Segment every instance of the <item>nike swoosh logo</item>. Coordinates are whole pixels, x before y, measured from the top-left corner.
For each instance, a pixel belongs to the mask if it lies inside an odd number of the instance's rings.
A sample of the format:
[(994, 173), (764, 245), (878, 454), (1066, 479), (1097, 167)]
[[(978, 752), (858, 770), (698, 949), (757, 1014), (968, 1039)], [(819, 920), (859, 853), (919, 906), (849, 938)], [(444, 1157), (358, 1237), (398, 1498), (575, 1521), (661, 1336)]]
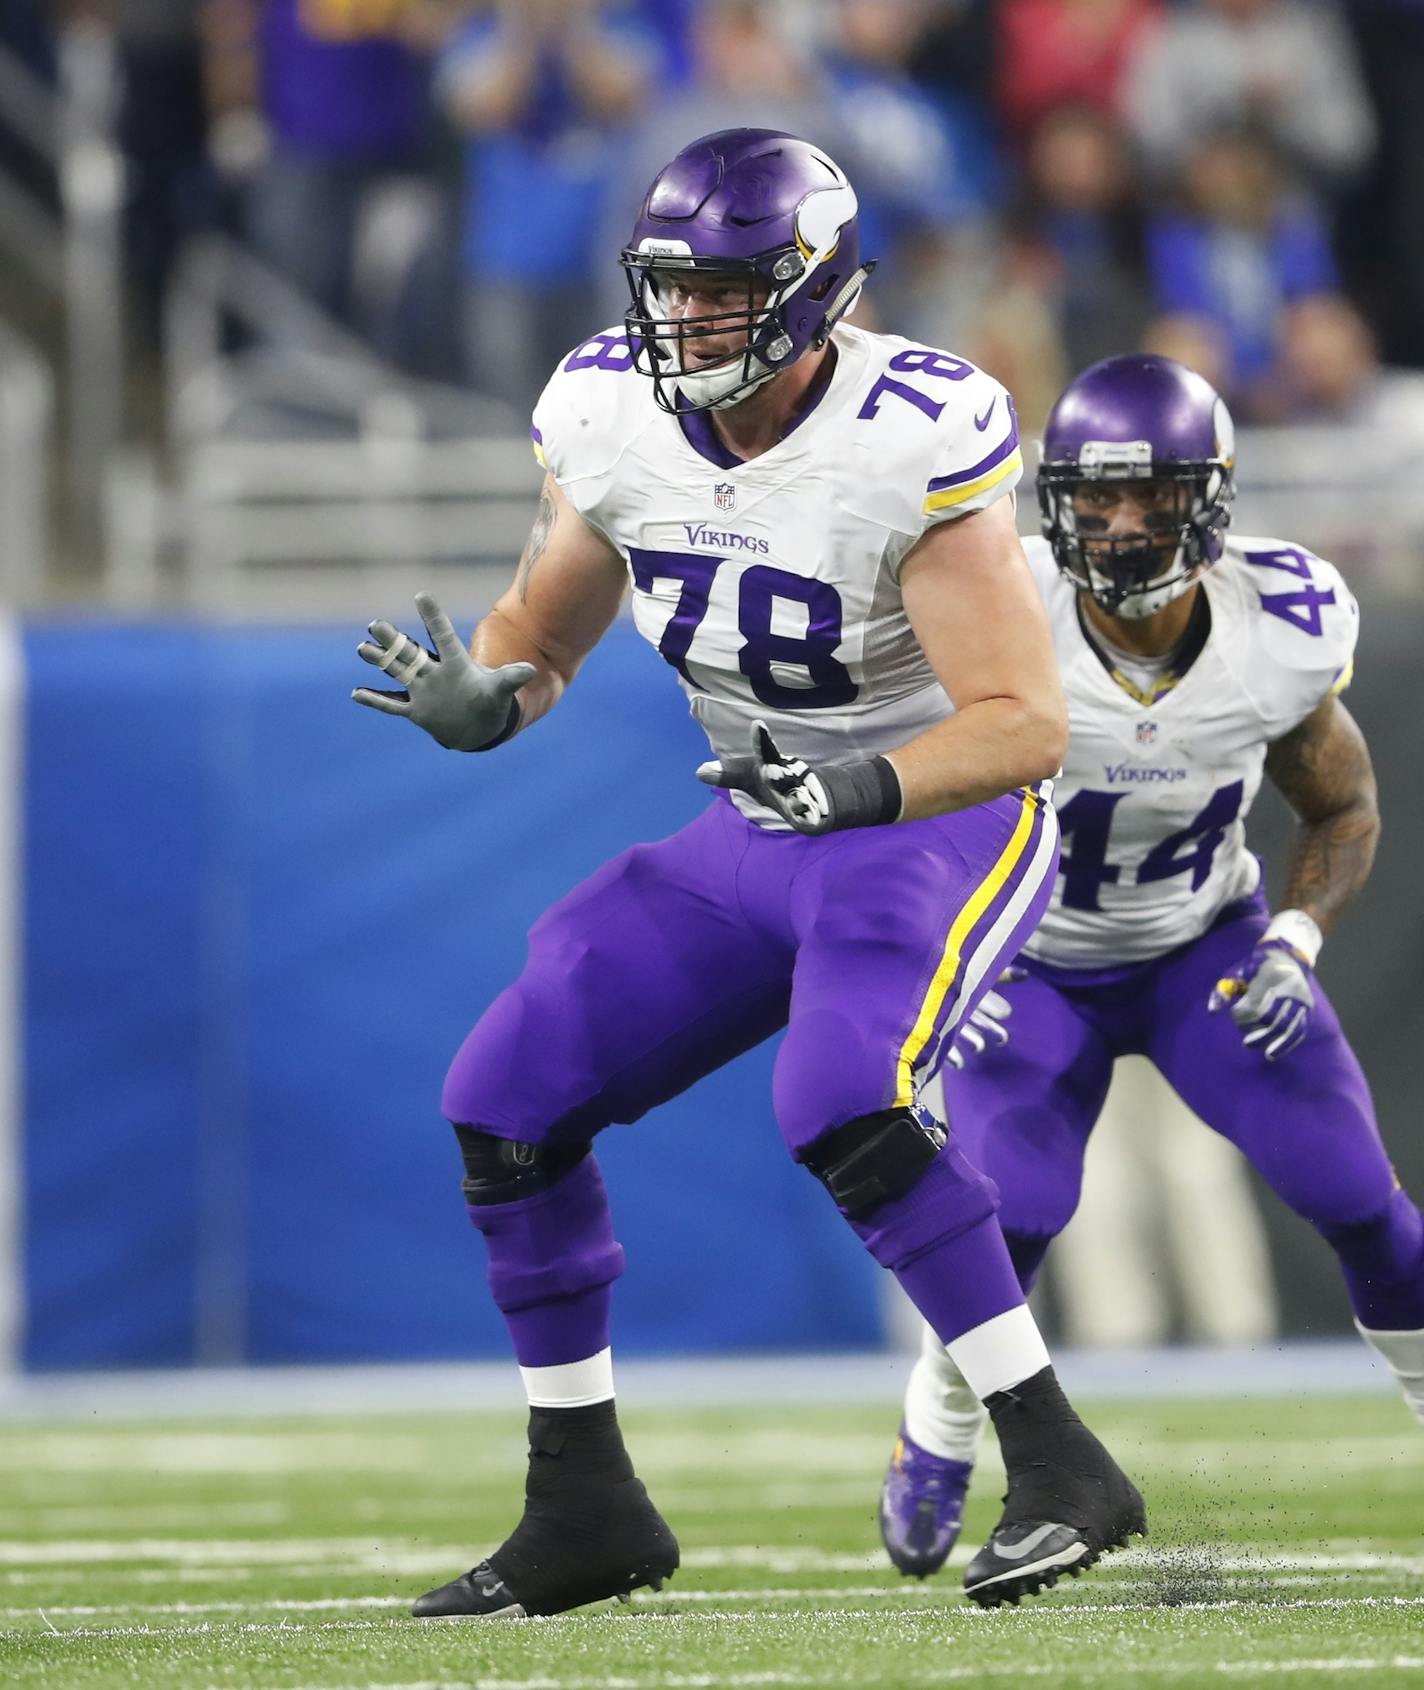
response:
[(997, 402), (996, 396), (983, 413), (974, 416), (974, 423), (977, 430), (984, 431), (987, 427)]
[(1052, 1534), (1061, 1528), (1055, 1523), (1047, 1523), (1037, 1528), (1015, 1546), (995, 1545), (995, 1554), (1004, 1560), (1023, 1560), (1036, 1549)]

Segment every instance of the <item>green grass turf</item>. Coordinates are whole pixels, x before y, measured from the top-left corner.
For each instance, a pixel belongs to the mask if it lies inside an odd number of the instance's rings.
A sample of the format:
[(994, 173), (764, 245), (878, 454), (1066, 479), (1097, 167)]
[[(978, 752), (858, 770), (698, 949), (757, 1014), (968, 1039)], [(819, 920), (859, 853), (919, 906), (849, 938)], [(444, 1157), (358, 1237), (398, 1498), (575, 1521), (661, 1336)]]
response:
[(559, 1690), (692, 1690), (696, 1687), (931, 1685), (1039, 1681), (1056, 1686), (1424, 1685), (1424, 1437), (1395, 1398), (1112, 1404), (1089, 1416), (1145, 1489), (1152, 1540), (1017, 1610), (981, 1614), (959, 1594), (960, 1567), (993, 1523), (1002, 1472), (987, 1453), (971, 1500), (965, 1543), (948, 1571), (928, 1583), (906, 1582), (882, 1563), (873, 1516), (894, 1410), (839, 1407), (626, 1412), (626, 1431), (640, 1471), (683, 1542), (684, 1567), (665, 1592), (555, 1620), (417, 1623), (405, 1614), (411, 1596), (467, 1567), (513, 1524), (522, 1475), (522, 1430), (516, 1417), (401, 1416), (0, 1427), (0, 1681), (7, 1689), (400, 1686)]

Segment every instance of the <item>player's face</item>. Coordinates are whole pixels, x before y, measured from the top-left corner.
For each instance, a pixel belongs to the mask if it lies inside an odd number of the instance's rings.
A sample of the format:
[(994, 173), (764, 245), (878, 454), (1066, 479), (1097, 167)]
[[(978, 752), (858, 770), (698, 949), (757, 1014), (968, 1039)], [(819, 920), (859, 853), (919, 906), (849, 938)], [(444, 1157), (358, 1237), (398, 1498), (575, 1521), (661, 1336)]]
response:
[(687, 325), (681, 337), (684, 367), (690, 370), (718, 365), (745, 352), (750, 333), (749, 314), (764, 307), (769, 293), (763, 283), (753, 282), (749, 296), (748, 278), (742, 274), (688, 273), (669, 277), (659, 287), (659, 303), (667, 318)]
[(1111, 545), (1139, 541), (1143, 550), (1169, 557), (1178, 544), (1180, 526), (1185, 519), (1185, 489), (1178, 483), (1164, 479), (1136, 479), (1086, 482), (1073, 493), (1077, 529), (1085, 551), (1091, 556), (1094, 550), (1107, 551)]

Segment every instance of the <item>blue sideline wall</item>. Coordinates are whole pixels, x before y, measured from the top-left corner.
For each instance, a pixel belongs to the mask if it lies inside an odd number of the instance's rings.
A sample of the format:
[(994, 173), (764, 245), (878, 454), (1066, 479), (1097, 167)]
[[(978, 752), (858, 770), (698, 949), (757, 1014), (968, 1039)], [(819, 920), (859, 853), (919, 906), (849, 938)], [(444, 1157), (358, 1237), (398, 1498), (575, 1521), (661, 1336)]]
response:
[[(558, 713), (493, 759), (445, 754), (416, 731), (351, 705), (349, 688), (368, 680), (348, 630), (51, 624), (25, 629), (21, 880), (21, 1359), (30, 1368), (505, 1356), (505, 1335), (484, 1291), (484, 1248), (463, 1215), (457, 1149), (437, 1106), (445, 1067), (471, 1022), (521, 965), (526, 930), (542, 909), (625, 844), (675, 831), (708, 801), (693, 774), (706, 749), (671, 676), (625, 623), (617, 624)], [(635, 1126), (605, 1133), (599, 1148), (630, 1263), (615, 1302), (615, 1341), (623, 1353), (860, 1347), (880, 1340), (879, 1276), (813, 1180), (787, 1160), (769, 1106), (773, 1041)]]

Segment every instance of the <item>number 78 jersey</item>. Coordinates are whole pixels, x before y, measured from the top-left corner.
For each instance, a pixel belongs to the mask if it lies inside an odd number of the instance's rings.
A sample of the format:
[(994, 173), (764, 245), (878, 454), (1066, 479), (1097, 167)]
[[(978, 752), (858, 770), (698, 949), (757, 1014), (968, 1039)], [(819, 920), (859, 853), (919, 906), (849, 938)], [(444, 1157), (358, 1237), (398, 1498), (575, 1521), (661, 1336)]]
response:
[(1026, 949), (1037, 960), (1066, 968), (1091, 969), (1150, 959), (1198, 938), (1225, 906), (1256, 891), (1260, 865), (1245, 843), (1245, 818), (1260, 787), (1267, 747), (1350, 682), (1358, 623), (1356, 602), (1333, 565), (1279, 539), (1234, 537), (1202, 579), (1210, 620), (1204, 643), (1185, 673), (1150, 702), (1116, 678), (1083, 631), (1076, 590), (1057, 572), (1047, 541), (1026, 542), (1031, 567), (1049, 613), (1069, 710), (1069, 750), (1054, 794), (1062, 835), (1060, 867), (1052, 904)]
[[(676, 418), (656, 406), (651, 383), (633, 370), (626, 336), (613, 330), (577, 347), (554, 374), (534, 411), (534, 448), (574, 508), (619, 551), (629, 565), (635, 624), (676, 672), (717, 757), (745, 755), (751, 748), (752, 722), (765, 719), (782, 751), (816, 762), (842, 761), (894, 749), (953, 711), (908, 622), (899, 588), (899, 565), (928, 527), (984, 507), (1011, 492), (1022, 472), (1017, 426), (1006, 390), (973, 365), (941, 352), (841, 325), (828, 382), (793, 430), (763, 455), (743, 463), (725, 450), (704, 413)], [(733, 794), (741, 813), (775, 831), (788, 824), (744, 794)]]

